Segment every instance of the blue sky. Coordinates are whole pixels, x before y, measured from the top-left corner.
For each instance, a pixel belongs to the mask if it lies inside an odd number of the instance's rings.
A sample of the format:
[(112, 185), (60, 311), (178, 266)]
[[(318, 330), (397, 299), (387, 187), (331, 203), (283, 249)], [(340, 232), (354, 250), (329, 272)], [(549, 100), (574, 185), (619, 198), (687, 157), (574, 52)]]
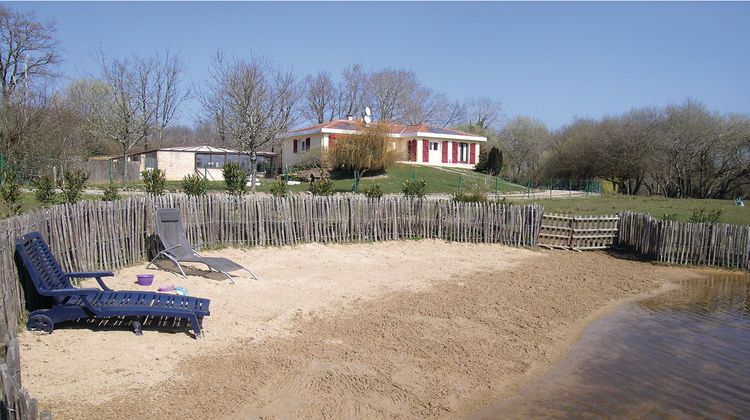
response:
[[(231, 56), (248, 56), (252, 50), (293, 69), (299, 77), (324, 69), (336, 74), (347, 65), (360, 61), (368, 70), (390, 67), (413, 69), (424, 84), (457, 99), (485, 94), (501, 102), (507, 115), (532, 115), (555, 129), (577, 117), (594, 117), (623, 112), (637, 106), (658, 106), (692, 97), (721, 112), (750, 112), (750, 3), (255, 3), (138, 3), (10, 3), (11, 8), (33, 11), (43, 20), (56, 20), (64, 58), (63, 73), (70, 79), (96, 72), (94, 53), (99, 45), (112, 56), (148, 55), (165, 47), (180, 52), (186, 68), (185, 80), (198, 85), (204, 80), (211, 56), (219, 47)], [(199, 107), (190, 102), (179, 121), (190, 124)]]

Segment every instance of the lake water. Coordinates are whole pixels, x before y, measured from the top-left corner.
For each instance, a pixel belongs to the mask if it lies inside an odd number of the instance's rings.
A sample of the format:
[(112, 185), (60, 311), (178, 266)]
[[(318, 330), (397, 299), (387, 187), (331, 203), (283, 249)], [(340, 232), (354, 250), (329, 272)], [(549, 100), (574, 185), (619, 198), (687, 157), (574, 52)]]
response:
[(707, 279), (683, 281), (681, 288), (641, 302), (625, 305), (612, 314), (592, 323), (566, 357), (539, 380), (525, 388), (515, 397), (482, 410), (481, 418), (571, 417), (658, 417), (681, 418), (691, 417), (750, 418), (750, 276), (743, 274), (707, 274)]

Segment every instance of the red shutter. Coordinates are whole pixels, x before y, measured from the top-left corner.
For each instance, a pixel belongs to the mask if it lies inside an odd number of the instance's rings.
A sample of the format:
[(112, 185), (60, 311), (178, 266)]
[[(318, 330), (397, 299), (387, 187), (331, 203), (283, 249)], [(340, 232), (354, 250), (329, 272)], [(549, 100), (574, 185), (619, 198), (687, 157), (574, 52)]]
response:
[(448, 156), (449, 142), (445, 141), (443, 142), (442, 143), (442, 148), (441, 153), (442, 151), (442, 163), (448, 163)]
[(471, 143), (470, 146), (470, 150), (469, 163), (471, 164), (475, 164), (476, 162), (476, 158), (475, 154), (476, 150), (476, 145), (475, 143)]
[(328, 146), (329, 148), (333, 148), (335, 146), (336, 140), (336, 136), (332, 135), (330, 136), (329, 137)]
[(458, 143), (454, 142), (452, 144), (452, 162), (454, 163), (458, 163)]
[(305, 141), (306, 145), (305, 149), (308, 150), (310, 150), (310, 142), (311, 140), (308, 136)]
[(422, 159), (423, 162), (429, 162), (429, 141), (427, 140), (423, 140), (423, 144)]
[(298, 149), (298, 141), (299, 140), (295, 139), (293, 141), (293, 153), (297, 153)]

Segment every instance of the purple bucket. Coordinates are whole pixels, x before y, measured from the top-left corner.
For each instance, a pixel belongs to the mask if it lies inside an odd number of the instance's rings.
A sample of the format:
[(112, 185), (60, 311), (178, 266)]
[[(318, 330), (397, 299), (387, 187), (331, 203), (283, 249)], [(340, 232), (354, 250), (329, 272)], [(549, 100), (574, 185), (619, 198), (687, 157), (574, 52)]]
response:
[(150, 274), (139, 274), (138, 276), (137, 274), (137, 279), (136, 283), (141, 286), (148, 286), (152, 285), (154, 277), (154, 275)]

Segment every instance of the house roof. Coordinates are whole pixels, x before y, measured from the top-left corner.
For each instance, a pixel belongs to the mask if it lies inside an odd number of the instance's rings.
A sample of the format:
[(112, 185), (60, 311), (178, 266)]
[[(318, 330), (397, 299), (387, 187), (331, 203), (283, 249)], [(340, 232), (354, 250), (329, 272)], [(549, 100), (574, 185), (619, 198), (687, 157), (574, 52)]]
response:
[[(387, 123), (389, 132), (391, 136), (399, 138), (406, 137), (421, 137), (451, 139), (481, 141), (487, 141), (486, 137), (458, 130), (434, 126), (426, 124), (405, 125), (394, 123)], [(310, 126), (292, 130), (280, 136), (280, 138), (289, 138), (300, 136), (320, 133), (339, 134), (351, 134), (361, 130), (365, 127), (364, 123), (358, 120), (334, 120), (329, 122)]]
[(208, 145), (202, 145), (200, 146), (172, 147), (162, 148), (156, 149), (163, 151), (173, 151), (192, 152), (215, 153), (237, 153), (236, 150), (229, 149), (216, 147)]
[[(216, 147), (208, 145), (202, 145), (198, 146), (169, 147), (161, 148), (156, 148), (140, 151), (136, 151), (129, 154), (129, 156), (156, 152), (160, 151), (187, 152), (200, 153), (215, 153), (219, 154), (228, 153), (233, 154), (244, 153), (238, 150)], [(275, 156), (276, 152), (258, 151), (257, 156)]]

